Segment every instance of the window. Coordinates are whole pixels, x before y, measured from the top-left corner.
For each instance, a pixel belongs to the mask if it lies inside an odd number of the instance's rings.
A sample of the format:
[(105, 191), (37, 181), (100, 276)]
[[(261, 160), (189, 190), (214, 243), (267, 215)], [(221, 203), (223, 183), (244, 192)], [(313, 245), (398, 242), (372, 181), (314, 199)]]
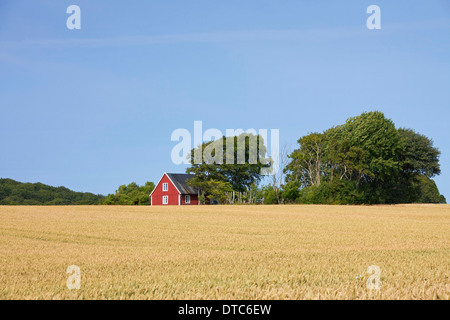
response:
[(168, 183), (163, 183), (163, 191), (168, 191)]
[(186, 204), (190, 204), (190, 195), (186, 195), (185, 198), (185, 202)]
[(163, 196), (163, 204), (168, 204), (168, 196)]

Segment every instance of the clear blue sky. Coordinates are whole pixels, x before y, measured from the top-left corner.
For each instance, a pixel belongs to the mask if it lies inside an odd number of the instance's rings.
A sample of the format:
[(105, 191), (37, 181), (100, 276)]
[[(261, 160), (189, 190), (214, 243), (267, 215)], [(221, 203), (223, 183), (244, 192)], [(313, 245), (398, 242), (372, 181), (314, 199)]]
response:
[[(280, 129), (280, 143), (295, 147), (297, 138), (309, 132), (321, 131), (366, 111), (380, 110), (400, 127), (412, 128), (432, 139), (441, 152), (442, 175), (436, 179), (440, 191), (450, 200), (450, 1), (365, 1), (361, 0), (345, 1), (185, 0), (181, 1), (31, 0), (0, 0), (0, 177), (67, 187), (75, 190), (106, 194), (114, 192), (120, 184), (158, 180), (163, 172), (184, 172), (185, 167), (171, 164), (171, 149), (176, 143), (170, 141), (172, 131), (178, 128), (193, 130), (193, 120), (202, 120), (204, 128)], [(81, 7), (82, 30), (68, 30), (66, 9), (71, 3)], [(371, 3), (381, 7), (381, 30), (368, 30), (366, 9)]]

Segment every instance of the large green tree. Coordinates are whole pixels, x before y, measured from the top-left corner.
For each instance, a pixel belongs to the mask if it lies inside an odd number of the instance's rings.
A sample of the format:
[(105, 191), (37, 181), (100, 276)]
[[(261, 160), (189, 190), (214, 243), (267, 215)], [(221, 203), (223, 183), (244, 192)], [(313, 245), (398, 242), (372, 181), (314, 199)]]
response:
[(289, 156), (292, 160), (287, 166), (287, 170), (289, 173), (288, 180), (295, 180), (300, 182), (302, 186), (306, 187), (312, 185), (320, 185), (324, 172), (325, 158), (325, 135), (318, 133), (312, 133), (303, 137), (298, 140), (299, 148), (297, 149)]
[[(232, 190), (239, 192), (243, 192), (249, 189), (251, 185), (260, 181), (263, 175), (263, 170), (270, 168), (270, 159), (265, 157), (266, 151), (263, 138), (258, 135), (243, 133), (241, 135), (229, 137), (225, 137), (212, 141), (207, 142), (192, 149), (190, 158), (191, 166), (185, 171), (194, 175), (191, 184), (202, 189), (207, 194), (210, 192), (207, 181), (222, 181), (230, 184)], [(202, 154), (201, 161), (195, 161), (198, 154)]]

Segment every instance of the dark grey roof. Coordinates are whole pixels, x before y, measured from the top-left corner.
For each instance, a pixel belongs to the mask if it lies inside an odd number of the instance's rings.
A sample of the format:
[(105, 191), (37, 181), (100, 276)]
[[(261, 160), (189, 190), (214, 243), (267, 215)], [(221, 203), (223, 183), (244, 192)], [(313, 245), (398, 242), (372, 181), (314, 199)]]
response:
[(193, 178), (194, 176), (195, 175), (187, 174), (181, 174), (167, 173), (168, 176), (175, 185), (177, 189), (182, 193), (180, 194), (197, 194), (198, 190), (192, 186), (188, 185), (187, 180)]

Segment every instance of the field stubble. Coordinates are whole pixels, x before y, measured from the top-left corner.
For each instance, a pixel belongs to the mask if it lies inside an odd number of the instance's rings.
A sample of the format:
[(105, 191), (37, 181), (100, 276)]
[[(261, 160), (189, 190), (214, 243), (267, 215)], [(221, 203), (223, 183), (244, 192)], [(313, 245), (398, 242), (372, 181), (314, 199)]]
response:
[[(0, 299), (450, 299), (449, 269), (450, 265), (450, 205), (350, 206), (287, 206), (217, 206), (167, 207), (74, 206), (64, 207), (0, 207)], [(81, 267), (81, 290), (69, 290), (66, 285), (67, 278), (66, 269), (70, 264)], [(370, 264), (381, 267), (381, 290), (369, 290), (365, 284), (370, 274), (365, 272)]]

